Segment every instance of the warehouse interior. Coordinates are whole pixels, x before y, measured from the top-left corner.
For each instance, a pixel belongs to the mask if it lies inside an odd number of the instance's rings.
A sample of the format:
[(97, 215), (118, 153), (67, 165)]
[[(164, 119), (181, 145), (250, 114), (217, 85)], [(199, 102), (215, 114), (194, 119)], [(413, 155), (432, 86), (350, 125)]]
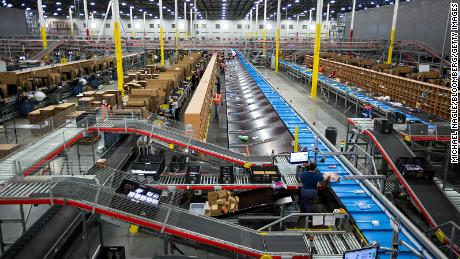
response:
[(146, 0), (2, 0), (0, 7), (0, 258), (97, 258), (101, 259), (150, 258), (160, 259), (187, 258), (328, 258), (460, 258), (460, 170), (458, 163), (458, 130), (453, 125), (459, 117), (454, 102), (458, 102), (458, 5), (451, 0)]

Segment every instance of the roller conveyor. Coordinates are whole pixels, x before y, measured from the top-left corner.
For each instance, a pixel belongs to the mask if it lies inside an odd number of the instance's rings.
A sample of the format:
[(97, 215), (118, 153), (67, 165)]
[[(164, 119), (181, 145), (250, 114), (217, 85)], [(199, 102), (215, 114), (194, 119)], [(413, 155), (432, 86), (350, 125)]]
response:
[(77, 127), (74, 122), (69, 124), (50, 133), (42, 138), (31, 144), (26, 146), (0, 161), (0, 183), (6, 181), (15, 175), (15, 172), (19, 172), (24, 175), (29, 175), (33, 173), (38, 169), (46, 162), (53, 158), (61, 152), (67, 147), (73, 144), (81, 138), (82, 136), (83, 129)]
[[(287, 233), (280, 235), (270, 233), (262, 235), (254, 230), (208, 217), (198, 215), (171, 205), (166, 201), (157, 206), (142, 202), (136, 202), (125, 196), (115, 193), (115, 190), (109, 187), (89, 184), (85, 182), (79, 182), (77, 178), (70, 181), (62, 180), (50, 187), (50, 181), (42, 182), (37, 179), (33, 180), (24, 180), (10, 183), (0, 189), (0, 204), (52, 204), (72, 206), (143, 226), (151, 229), (193, 240), (205, 244), (255, 257), (268, 253), (274, 256), (290, 256), (299, 255), (304, 256), (308, 255), (308, 246), (302, 233)], [(48, 185), (52, 191), (46, 195), (42, 192), (36, 193), (39, 189), (37, 183)], [(28, 189), (32, 185), (38, 187), (26, 192), (7, 192), (12, 187), (22, 189)]]
[[(382, 197), (371, 194), (363, 184), (353, 180), (349, 180), (331, 184), (331, 188), (355, 221), (358, 228), (365, 238), (369, 241), (378, 241), (381, 246), (388, 247), (392, 245), (392, 237), (393, 229), (391, 226), (391, 214), (396, 212), (391, 212), (385, 204), (379, 201)], [(239, 59), (245, 68), (255, 80), (260, 88), (277, 112), (292, 134), (294, 134), (295, 127), (299, 127), (299, 143), (302, 147), (315, 145), (314, 134), (308, 123), (302, 118), (297, 113), (289, 104), (261, 75), (250, 63), (239, 54)], [(406, 219), (406, 227), (404, 224), (399, 238), (418, 248), (421, 249), (427, 258), (433, 257), (432, 251), (439, 252), (430, 241), (426, 240), (424, 236)], [(326, 159), (325, 163), (318, 164), (318, 169), (322, 172), (334, 172), (342, 176), (351, 174), (351, 170), (344, 165), (348, 161), (342, 161), (343, 158), (338, 158), (335, 157)], [(410, 258), (414, 256), (408, 249), (402, 248), (398, 258)], [(321, 152), (328, 152), (332, 149), (321, 139), (318, 148)], [(374, 225), (370, 222), (376, 219), (380, 224)], [(365, 203), (366, 207), (362, 209), (357, 205)], [(382, 255), (381, 258), (386, 258), (387, 255)]]

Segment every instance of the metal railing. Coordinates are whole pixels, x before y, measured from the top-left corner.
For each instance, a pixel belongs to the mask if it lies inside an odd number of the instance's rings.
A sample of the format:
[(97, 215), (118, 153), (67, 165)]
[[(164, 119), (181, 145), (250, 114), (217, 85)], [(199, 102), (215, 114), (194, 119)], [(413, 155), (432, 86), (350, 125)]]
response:
[[(446, 241), (442, 243), (448, 248), (448, 257), (451, 258), (458, 258), (458, 254), (460, 254), (459, 240), (457, 240), (457, 235), (460, 234), (460, 228), (455, 222), (449, 221), (444, 223), (428, 229), (423, 232), (429, 237), (430, 237), (430, 235), (435, 234)], [(440, 234), (439, 230), (443, 230)], [(445, 233), (446, 235), (442, 234)]]
[[(309, 227), (308, 226), (308, 222), (313, 222), (313, 218), (316, 217), (323, 217), (323, 221), (325, 216), (326, 217), (333, 217), (334, 219), (334, 226), (335, 226), (337, 230), (342, 230), (345, 223), (343, 220), (348, 218), (348, 214), (328, 213), (291, 213), (264, 226), (256, 230), (258, 231), (262, 231), (268, 229), (268, 231), (272, 231), (272, 227), (279, 224), (280, 226), (282, 225), (284, 221), (293, 217), (305, 217), (305, 228)], [(339, 221), (337, 224), (337, 219), (339, 219)]]

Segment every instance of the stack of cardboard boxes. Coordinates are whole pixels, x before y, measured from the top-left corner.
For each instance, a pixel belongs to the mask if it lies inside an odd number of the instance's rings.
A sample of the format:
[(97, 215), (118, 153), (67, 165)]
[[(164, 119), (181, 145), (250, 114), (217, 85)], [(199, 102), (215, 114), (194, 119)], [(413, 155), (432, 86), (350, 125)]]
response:
[(103, 100), (107, 101), (110, 105), (114, 106), (123, 104), (122, 103), (121, 96), (118, 92), (118, 90), (108, 90), (104, 91), (87, 91), (83, 92), (83, 97), (79, 98), (78, 101), (78, 106), (82, 108), (84, 110), (88, 108), (96, 108), (101, 106)]
[(219, 216), (224, 214), (233, 213), (238, 211), (239, 198), (227, 190), (221, 190), (216, 192), (208, 192), (208, 199), (207, 208), (205, 208), (205, 215), (210, 216)]
[(51, 105), (43, 108), (37, 109), (29, 113), (28, 114), (29, 124), (40, 124), (46, 120), (53, 119), (48, 124), (44, 125), (39, 129), (31, 129), (31, 133), (34, 135), (41, 135), (45, 134), (54, 128), (62, 126), (66, 121), (67, 115), (75, 111), (76, 107), (75, 108), (75, 103), (65, 103), (57, 105)]

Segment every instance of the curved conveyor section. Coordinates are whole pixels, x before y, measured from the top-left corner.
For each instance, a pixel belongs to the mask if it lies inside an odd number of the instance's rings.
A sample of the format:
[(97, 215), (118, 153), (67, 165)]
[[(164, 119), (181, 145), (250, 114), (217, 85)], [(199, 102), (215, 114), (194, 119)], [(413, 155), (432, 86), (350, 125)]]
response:
[[(335, 192), (337, 196), (356, 223), (359, 230), (368, 241), (378, 241), (382, 247), (391, 247), (393, 230), (391, 220), (393, 217), (391, 210), (384, 206), (379, 197), (375, 195), (362, 183), (352, 180), (331, 184), (331, 187)], [(294, 134), (295, 127), (299, 127), (299, 144), (304, 147), (314, 145), (314, 134), (309, 124), (298, 115), (285, 99), (283, 99), (280, 95), (246, 59), (239, 53), (239, 59), (245, 68), (254, 79), (292, 134)], [(409, 227), (402, 223), (402, 231), (400, 234), (400, 239), (408, 243), (413, 247), (423, 251), (425, 258), (434, 258), (445, 256), (413, 226)], [(352, 170), (344, 166), (345, 162), (335, 158), (328, 158), (325, 162), (318, 165), (318, 169), (322, 172), (334, 172), (342, 176), (351, 174)], [(397, 258), (416, 258), (416, 256), (408, 249), (403, 247)], [(332, 151), (330, 147), (326, 145), (324, 141), (320, 140), (318, 147), (322, 152), (327, 152)], [(365, 209), (360, 208), (357, 204), (367, 204)], [(378, 227), (372, 224), (376, 219), (379, 223)], [(388, 254), (379, 256), (381, 258), (390, 258)], [(410, 232), (417, 231), (417, 233)]]

